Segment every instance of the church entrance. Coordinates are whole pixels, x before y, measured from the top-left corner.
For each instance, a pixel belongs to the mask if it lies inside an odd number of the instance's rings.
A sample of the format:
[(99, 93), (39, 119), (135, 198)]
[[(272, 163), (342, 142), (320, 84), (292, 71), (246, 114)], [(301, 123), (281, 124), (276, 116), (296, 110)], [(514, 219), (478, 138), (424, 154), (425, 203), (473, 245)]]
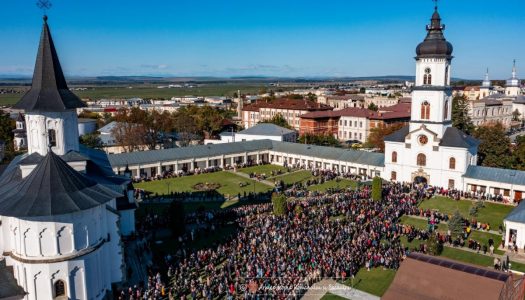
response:
[(422, 170), (424, 169), (420, 169), (417, 171), (412, 173), (412, 182), (415, 184), (428, 184), (429, 182), (429, 175)]
[(422, 176), (416, 176), (413, 181), (413, 183), (418, 184), (427, 184), (427, 178)]

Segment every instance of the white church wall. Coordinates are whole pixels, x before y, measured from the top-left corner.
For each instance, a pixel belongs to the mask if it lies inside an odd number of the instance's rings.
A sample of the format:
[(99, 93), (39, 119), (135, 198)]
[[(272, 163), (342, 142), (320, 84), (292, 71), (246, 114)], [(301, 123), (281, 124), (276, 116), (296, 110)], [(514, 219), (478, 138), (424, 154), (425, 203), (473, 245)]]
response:
[(72, 150), (77, 151), (79, 150), (78, 131), (78, 119), (75, 110), (63, 112), (55, 112), (37, 113), (29, 112), (25, 114), (27, 128), (28, 150), (29, 155), (36, 152), (42, 155), (46, 155), (49, 145), (48, 130), (54, 129), (56, 133), (56, 146), (52, 147), (52, 150), (58, 155), (63, 155)]

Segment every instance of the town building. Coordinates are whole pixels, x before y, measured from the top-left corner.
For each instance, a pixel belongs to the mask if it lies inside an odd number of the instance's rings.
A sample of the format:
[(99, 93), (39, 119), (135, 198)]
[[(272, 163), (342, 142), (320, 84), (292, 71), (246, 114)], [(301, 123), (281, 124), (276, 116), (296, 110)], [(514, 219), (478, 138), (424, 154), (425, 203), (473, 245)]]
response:
[(97, 128), (97, 121), (96, 119), (86, 118), (78, 118), (78, 128), (79, 134), (80, 136), (88, 134), (91, 134), (95, 132)]
[(11, 293), (10, 297), (29, 299), (106, 299), (111, 296), (112, 284), (121, 282), (126, 274), (121, 237), (134, 233), (134, 212), (136, 205), (133, 195), (133, 188), (129, 177), (116, 176), (112, 171), (105, 153), (79, 145), (77, 109), (86, 105), (68, 89), (45, 16), (31, 88), (14, 107), (25, 111), (25, 117), (28, 136), (27, 145), (28, 152), (15, 158), (0, 176), (0, 278), (8, 278), (8, 282), (16, 282), (19, 287), (10, 287), (2, 293)]
[(246, 128), (251, 127), (264, 120), (269, 120), (278, 115), (281, 115), (287, 122), (290, 126), (296, 130), (300, 130), (300, 116), (310, 112), (319, 111), (324, 111), (333, 110), (333, 108), (327, 105), (307, 100), (283, 99), (274, 99), (276, 100), (258, 101), (256, 103), (245, 105), (242, 109), (242, 125)]
[(365, 98), (363, 95), (353, 94), (346, 94), (344, 95), (325, 95), (317, 97), (317, 102), (328, 105), (334, 108), (334, 110), (338, 110), (346, 108), (355, 107), (364, 107), (365, 103)]
[(375, 128), (388, 126), (400, 123), (407, 123), (410, 119), (410, 103), (400, 103), (393, 106), (382, 108), (377, 111), (373, 111), (366, 108), (346, 108), (341, 110), (312, 112), (301, 116), (300, 135), (308, 133), (313, 134), (329, 134), (342, 141), (353, 140), (363, 143), (366, 141), (372, 129)]
[(259, 124), (244, 130), (237, 132), (231, 131), (227, 131), (223, 132), (219, 135), (221, 139), (206, 139), (203, 144), (209, 144), (230, 143), (238, 141), (270, 140), (286, 142), (297, 142), (297, 135), (296, 131), (269, 123), (259, 123)]
[(482, 84), (479, 89), (479, 98), (485, 98), (490, 96), (495, 93), (494, 87), (493, 87), (491, 82), (489, 78), (489, 70), (487, 69), (484, 80), (483, 80)]
[(502, 94), (494, 94), (479, 100), (468, 101), (469, 115), (474, 125), (477, 126), (492, 124), (499, 122), (505, 127), (508, 128), (511, 126), (513, 109), (513, 99), (509, 98)]

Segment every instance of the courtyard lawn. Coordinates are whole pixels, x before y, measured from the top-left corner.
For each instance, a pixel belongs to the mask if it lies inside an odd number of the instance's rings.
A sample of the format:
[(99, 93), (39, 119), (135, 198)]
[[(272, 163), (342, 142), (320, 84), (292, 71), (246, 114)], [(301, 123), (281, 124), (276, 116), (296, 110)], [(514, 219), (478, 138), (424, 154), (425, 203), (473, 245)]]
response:
[[(419, 207), (425, 209), (437, 210), (440, 212), (452, 215), (457, 209), (463, 217), (467, 219), (472, 219), (469, 214), (470, 208), (476, 203), (468, 200), (455, 200), (445, 197), (438, 196), (422, 202)], [(476, 219), (484, 223), (490, 223), (492, 230), (497, 230), (499, 226), (503, 224), (503, 218), (515, 207), (506, 205), (493, 203), (485, 202), (483, 208), (479, 210)]]
[[(468, 238), (479, 242), (483, 245), (489, 245), (488, 240), (492, 238), (496, 246), (500, 244), (501, 239), (501, 235), (494, 234), (487, 232), (472, 230)], [(427, 220), (425, 220), (408, 216), (403, 216), (399, 221), (403, 224), (411, 225), (419, 229), (428, 230)], [(448, 225), (445, 223), (441, 223), (436, 226), (436, 230), (440, 232), (446, 233), (448, 229)], [(503, 254), (503, 251), (495, 249), (495, 254)]]
[(312, 191), (316, 191), (323, 192), (329, 189), (339, 188), (343, 189), (350, 188), (354, 189), (357, 187), (357, 183), (354, 181), (346, 179), (341, 179), (339, 180), (333, 180), (327, 181), (322, 184), (314, 185), (308, 187), (308, 190)]
[(349, 279), (344, 282), (345, 285), (350, 286), (357, 289), (380, 297), (384, 294), (392, 282), (395, 276), (395, 270), (388, 269), (383, 271), (383, 268), (374, 268), (369, 271), (365, 268), (361, 268), (353, 280)]
[[(229, 172), (213, 172), (215, 173), (210, 173), (172, 178), (138, 183), (134, 185), (135, 187), (154, 193), (152, 194), (164, 195), (168, 194), (168, 187), (170, 192), (198, 192), (194, 187), (195, 185), (201, 183), (216, 183), (221, 186), (216, 191), (227, 198), (231, 197), (235, 197), (239, 194), (247, 193), (255, 191), (256, 193), (269, 191), (273, 188), (262, 183), (233, 174)], [(246, 185), (240, 188), (240, 183), (245, 184)]]
[(293, 184), (295, 183), (307, 181), (309, 179), (313, 179), (314, 177), (311, 172), (312, 171), (304, 170), (300, 170), (302, 171), (298, 171), (287, 174), (274, 177), (268, 178), (269, 181), (277, 181), (281, 180), (286, 184)]
[[(418, 229), (427, 230), (429, 229), (428, 225), (428, 221), (425, 219), (421, 219), (408, 216), (402, 216), (400, 219), (400, 223), (409, 225), (413, 226)], [(435, 226), (435, 230), (437, 230), (441, 232), (445, 232), (449, 229), (448, 228), (447, 224), (443, 223), (441, 223)]]
[(320, 299), (323, 300), (345, 300), (348, 298), (341, 297), (337, 295), (335, 295), (329, 292), (328, 292)]
[(282, 166), (267, 164), (265, 165), (264, 165), (249, 167), (238, 169), (238, 172), (241, 172), (247, 174), (255, 173), (258, 174), (263, 174), (267, 176), (268, 177), (272, 177), (271, 172), (274, 171), (274, 172), (279, 171), (286, 173), (288, 169)]

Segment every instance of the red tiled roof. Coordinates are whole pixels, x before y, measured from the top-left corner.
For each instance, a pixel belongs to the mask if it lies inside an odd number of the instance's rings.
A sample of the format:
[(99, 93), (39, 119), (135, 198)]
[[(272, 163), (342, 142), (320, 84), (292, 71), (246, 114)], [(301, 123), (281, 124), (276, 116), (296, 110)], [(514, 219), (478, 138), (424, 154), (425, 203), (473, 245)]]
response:
[(306, 119), (338, 118), (343, 116), (350, 117), (358, 117), (379, 120), (391, 119), (410, 118), (410, 103), (400, 103), (393, 106), (382, 108), (378, 112), (374, 111), (364, 108), (346, 108), (341, 110), (333, 111), (320, 111), (308, 113), (300, 116), (301, 118)]
[(244, 106), (242, 110), (251, 111), (259, 111), (260, 108), (290, 109), (291, 110), (300, 110), (315, 111), (332, 110), (333, 108), (327, 105), (318, 103), (311, 101), (305, 100), (283, 99), (277, 99), (270, 101), (259, 101), (255, 103)]

